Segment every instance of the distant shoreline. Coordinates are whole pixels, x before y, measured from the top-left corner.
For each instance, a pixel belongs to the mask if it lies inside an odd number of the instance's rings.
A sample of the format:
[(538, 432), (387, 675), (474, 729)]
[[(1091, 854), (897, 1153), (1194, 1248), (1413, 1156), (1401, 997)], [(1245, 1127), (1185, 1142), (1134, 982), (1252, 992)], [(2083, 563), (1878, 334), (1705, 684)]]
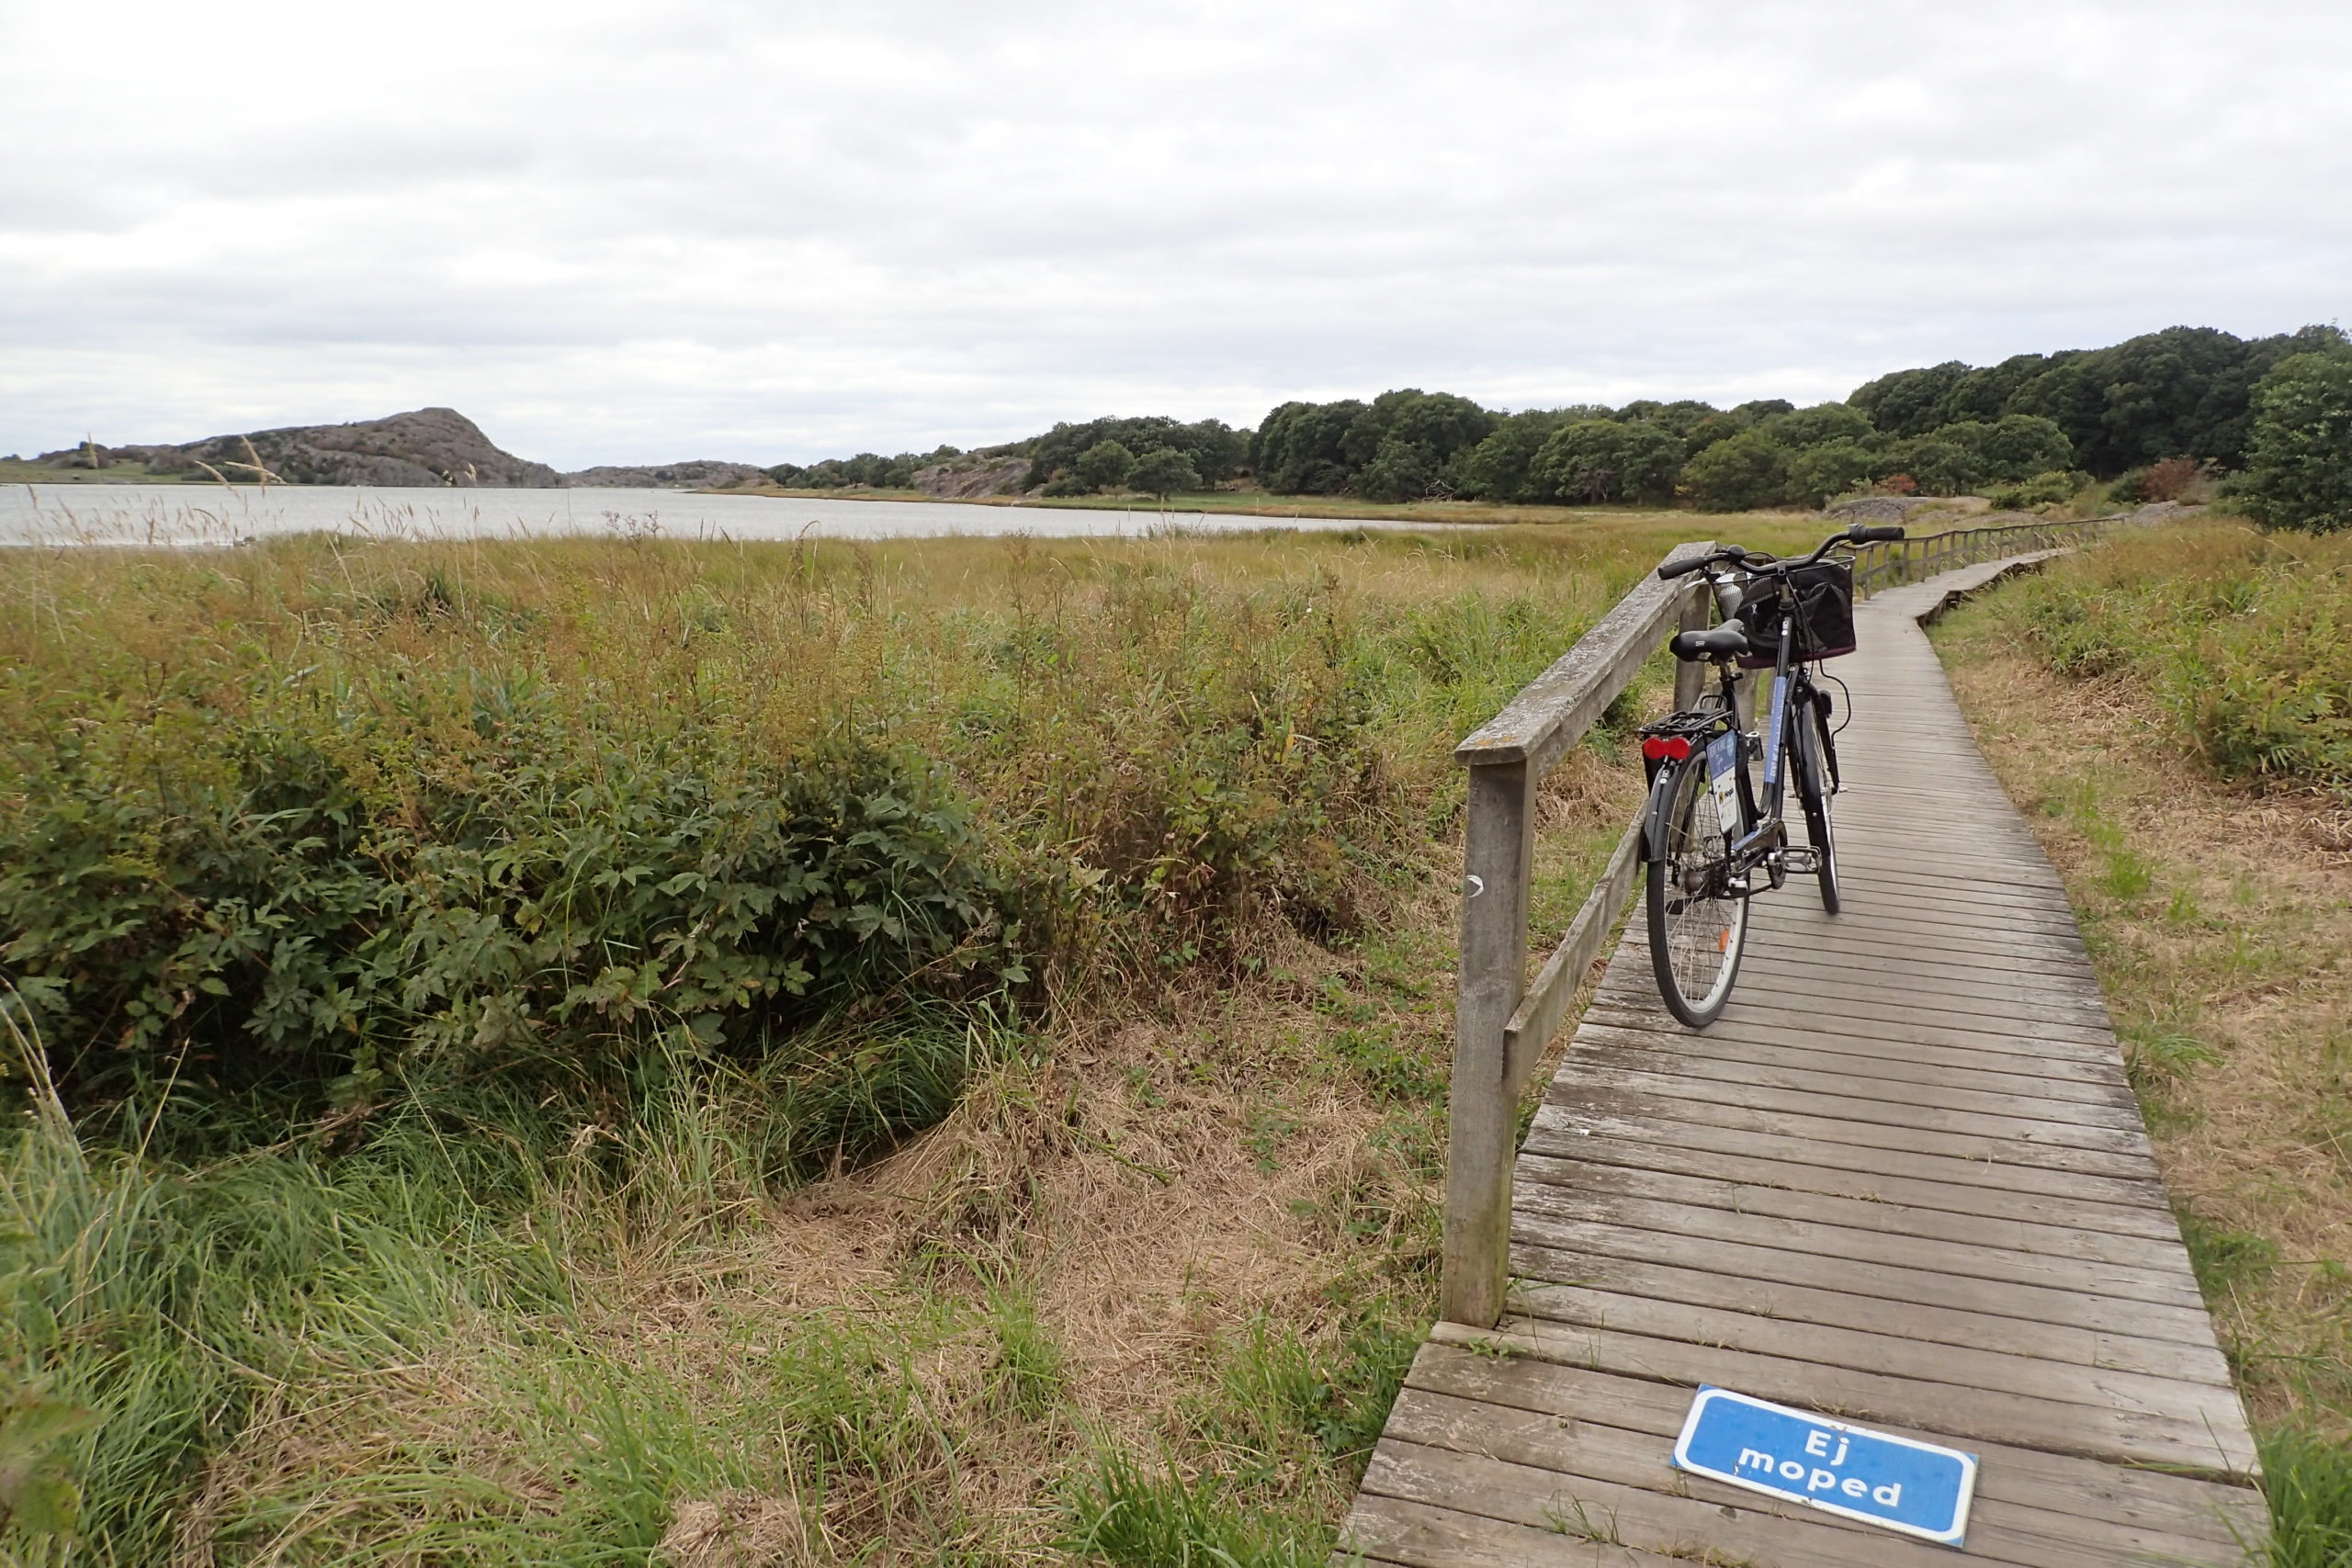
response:
[(904, 502), (1030, 510), (1077, 510), (1261, 516), (1272, 520), (1353, 521), (1469, 525), (1553, 524), (1675, 514), (1690, 509), (1674, 507), (1571, 506), (1463, 501), (1382, 503), (1341, 496), (1279, 496), (1268, 491), (1215, 491), (1171, 495), (1165, 503), (1150, 498), (1102, 496), (1067, 497), (995, 496), (957, 499), (936, 497), (913, 490), (789, 489), (770, 486), (695, 492), (781, 499)]

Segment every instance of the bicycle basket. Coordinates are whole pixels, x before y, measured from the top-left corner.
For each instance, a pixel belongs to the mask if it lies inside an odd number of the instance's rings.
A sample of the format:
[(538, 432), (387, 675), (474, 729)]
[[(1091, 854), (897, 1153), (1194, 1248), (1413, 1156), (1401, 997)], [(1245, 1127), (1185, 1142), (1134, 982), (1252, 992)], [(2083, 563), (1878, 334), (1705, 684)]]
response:
[(1756, 651), (1737, 660), (1743, 669), (1770, 668), (1775, 663), (1782, 619), (1788, 613), (1792, 595), (1796, 610), (1796, 626), (1792, 642), (1792, 660), (1810, 661), (1843, 656), (1856, 651), (1852, 570), (1849, 562), (1832, 559), (1792, 570), (1786, 579), (1755, 579), (1737, 614)]

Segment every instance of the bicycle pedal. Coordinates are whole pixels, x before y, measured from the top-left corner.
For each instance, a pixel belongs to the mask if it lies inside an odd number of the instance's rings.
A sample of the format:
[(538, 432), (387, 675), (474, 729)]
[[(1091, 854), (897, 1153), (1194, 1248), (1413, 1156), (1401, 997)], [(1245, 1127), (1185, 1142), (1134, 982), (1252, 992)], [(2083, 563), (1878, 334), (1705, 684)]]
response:
[(1780, 863), (1786, 872), (1792, 874), (1818, 874), (1822, 868), (1819, 850), (1807, 846), (1791, 846), (1781, 852)]

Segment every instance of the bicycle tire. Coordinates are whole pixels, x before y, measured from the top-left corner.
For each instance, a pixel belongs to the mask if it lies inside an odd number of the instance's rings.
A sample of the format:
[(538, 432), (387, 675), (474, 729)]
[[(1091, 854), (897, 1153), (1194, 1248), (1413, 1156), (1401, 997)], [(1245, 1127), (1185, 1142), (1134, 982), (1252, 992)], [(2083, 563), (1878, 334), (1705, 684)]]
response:
[(1819, 705), (1804, 699), (1797, 725), (1796, 781), (1808, 841), (1818, 852), (1819, 864), (1816, 874), (1824, 911), (1834, 916), (1841, 911), (1841, 896), (1837, 865), (1831, 792), (1827, 773), (1827, 743)]
[(1702, 750), (1662, 769), (1654, 786), (1647, 877), (1647, 926), (1654, 973), (1663, 1002), (1678, 1020), (1692, 1029), (1704, 1028), (1721, 1015), (1736, 978), (1747, 934), (1747, 905), (1745, 897), (1693, 896), (1692, 885), (1710, 883), (1728, 847)]

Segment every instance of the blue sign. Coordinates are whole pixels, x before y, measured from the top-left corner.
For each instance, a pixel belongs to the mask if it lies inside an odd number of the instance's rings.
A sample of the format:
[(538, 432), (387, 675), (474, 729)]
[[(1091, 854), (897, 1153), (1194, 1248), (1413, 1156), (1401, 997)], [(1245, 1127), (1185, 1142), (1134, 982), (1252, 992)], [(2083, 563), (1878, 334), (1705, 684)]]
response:
[(1711, 1386), (1701, 1386), (1672, 1454), (1676, 1467), (1729, 1483), (1942, 1544), (1962, 1546), (1978, 1465), (1975, 1455), (1909, 1438), (1871, 1431)]

